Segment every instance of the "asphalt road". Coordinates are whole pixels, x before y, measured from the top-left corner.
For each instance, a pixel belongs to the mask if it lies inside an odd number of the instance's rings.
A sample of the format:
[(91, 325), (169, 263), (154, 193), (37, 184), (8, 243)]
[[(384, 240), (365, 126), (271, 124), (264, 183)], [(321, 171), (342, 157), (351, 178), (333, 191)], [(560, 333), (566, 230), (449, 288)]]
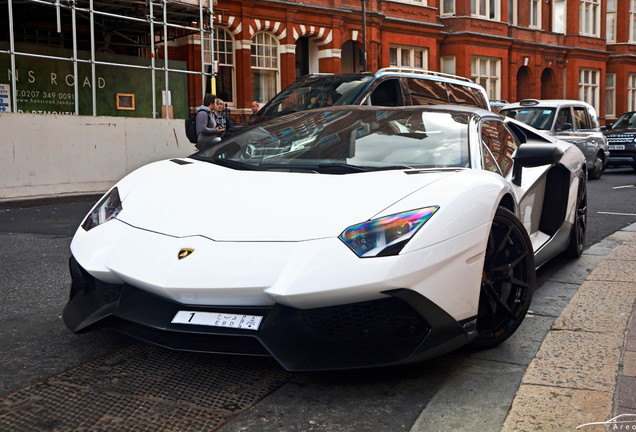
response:
[[(81, 388), (90, 394), (115, 395), (127, 405), (153, 404), (145, 411), (154, 414), (144, 420), (151, 431), (160, 422), (167, 431), (178, 427), (165, 420), (166, 412), (176, 419), (186, 405), (193, 419), (210, 419), (200, 426), (208, 430), (239, 431), (243, 430), (338, 431), (410, 430), (424, 408), (443, 410), (445, 398), (469, 398), (476, 389), (464, 387), (467, 382), (475, 386), (490, 387), (489, 394), (500, 394), (503, 400), (516, 390), (517, 378), (540, 343), (542, 331), (549, 326), (551, 313), (537, 314), (520, 334), (495, 354), (505, 360), (496, 366), (498, 379), (493, 379), (488, 352), (480, 357), (461, 351), (415, 366), (340, 373), (289, 374), (267, 358), (242, 358), (176, 353), (149, 347), (105, 330), (75, 336), (63, 325), (60, 315), (67, 299), (70, 280), (68, 273), (69, 244), (76, 228), (91, 206), (92, 201), (44, 206), (0, 210), (0, 353), (0, 400), (5, 400), (5, 411), (0, 410), (0, 427), (8, 406), (24, 406), (21, 397), (31, 400), (44, 387), (61, 391), (46, 397), (68, 401), (68, 388)], [(630, 169), (611, 169), (599, 180), (588, 182), (588, 247), (621, 228), (636, 222), (636, 173)], [(573, 260), (558, 258), (539, 270), (538, 279), (542, 286), (535, 297), (539, 303), (554, 294), (550, 277)], [(45, 422), (63, 429), (63, 415), (51, 411)], [(111, 410), (121, 402), (99, 399)], [(70, 408), (60, 403), (57, 410), (68, 412)], [(76, 383), (78, 376), (84, 380), (82, 386)], [(506, 411), (503, 405), (493, 412)], [(492, 418), (493, 407), (486, 407)]]

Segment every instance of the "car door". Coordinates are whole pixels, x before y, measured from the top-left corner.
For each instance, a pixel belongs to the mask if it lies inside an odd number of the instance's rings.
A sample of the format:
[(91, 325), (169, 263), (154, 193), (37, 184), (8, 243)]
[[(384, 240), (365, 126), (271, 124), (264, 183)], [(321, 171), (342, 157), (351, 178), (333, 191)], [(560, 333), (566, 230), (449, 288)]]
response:
[[(541, 166), (539, 167), (525, 168), (520, 186), (515, 186), (519, 201), (518, 206), (520, 219), (529, 235), (535, 251), (549, 238), (544, 234), (540, 233), (539, 229), (545, 192), (545, 174), (550, 166)], [(504, 177), (510, 179), (514, 161), (513, 156), (519, 144), (502, 121), (494, 120), (482, 121), (480, 133), (483, 150), (483, 165), (486, 170), (498, 173)]]
[(575, 126), (575, 134), (577, 138), (581, 143), (581, 146), (579, 146), (585, 155), (587, 162), (594, 161), (598, 144), (595, 139), (593, 130), (587, 110), (584, 106), (573, 106), (573, 118)]

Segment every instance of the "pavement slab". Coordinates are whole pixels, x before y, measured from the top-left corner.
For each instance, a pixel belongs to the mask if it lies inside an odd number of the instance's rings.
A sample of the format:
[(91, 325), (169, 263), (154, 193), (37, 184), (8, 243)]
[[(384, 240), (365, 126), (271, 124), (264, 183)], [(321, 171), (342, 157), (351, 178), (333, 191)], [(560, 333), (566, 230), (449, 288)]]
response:
[[(524, 385), (519, 390), (513, 402), (511, 411), (502, 428), (502, 432), (537, 431), (543, 432), (550, 431), (574, 431), (578, 426), (588, 423), (600, 421), (611, 416), (612, 392), (579, 390), (570, 388), (552, 387), (537, 385)], [(584, 432), (597, 431), (605, 431), (605, 427), (601, 425), (585, 427)]]
[(549, 332), (535, 359), (531, 362), (522, 380), (522, 385), (536, 385), (610, 392), (614, 390), (623, 341), (622, 335), (611, 335), (578, 331), (553, 331)]

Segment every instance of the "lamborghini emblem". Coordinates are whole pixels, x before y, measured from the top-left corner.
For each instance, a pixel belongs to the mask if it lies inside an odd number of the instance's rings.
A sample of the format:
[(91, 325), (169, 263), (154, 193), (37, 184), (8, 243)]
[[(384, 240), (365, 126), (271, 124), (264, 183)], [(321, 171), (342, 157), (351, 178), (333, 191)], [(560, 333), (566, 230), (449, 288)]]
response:
[(178, 255), (178, 259), (181, 260), (191, 255), (194, 251), (194, 249), (187, 248), (183, 248), (179, 251)]

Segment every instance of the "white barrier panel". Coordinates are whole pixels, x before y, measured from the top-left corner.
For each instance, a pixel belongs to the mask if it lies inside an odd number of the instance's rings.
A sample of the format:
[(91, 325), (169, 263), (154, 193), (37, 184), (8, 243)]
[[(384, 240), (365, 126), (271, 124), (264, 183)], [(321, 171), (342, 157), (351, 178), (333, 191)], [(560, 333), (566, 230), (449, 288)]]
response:
[(185, 136), (184, 120), (113, 117), (105, 117), (0, 113), (0, 199), (23, 198), (69, 194), (103, 192), (131, 171), (148, 163), (173, 157), (182, 157), (193, 153), (195, 149)]

